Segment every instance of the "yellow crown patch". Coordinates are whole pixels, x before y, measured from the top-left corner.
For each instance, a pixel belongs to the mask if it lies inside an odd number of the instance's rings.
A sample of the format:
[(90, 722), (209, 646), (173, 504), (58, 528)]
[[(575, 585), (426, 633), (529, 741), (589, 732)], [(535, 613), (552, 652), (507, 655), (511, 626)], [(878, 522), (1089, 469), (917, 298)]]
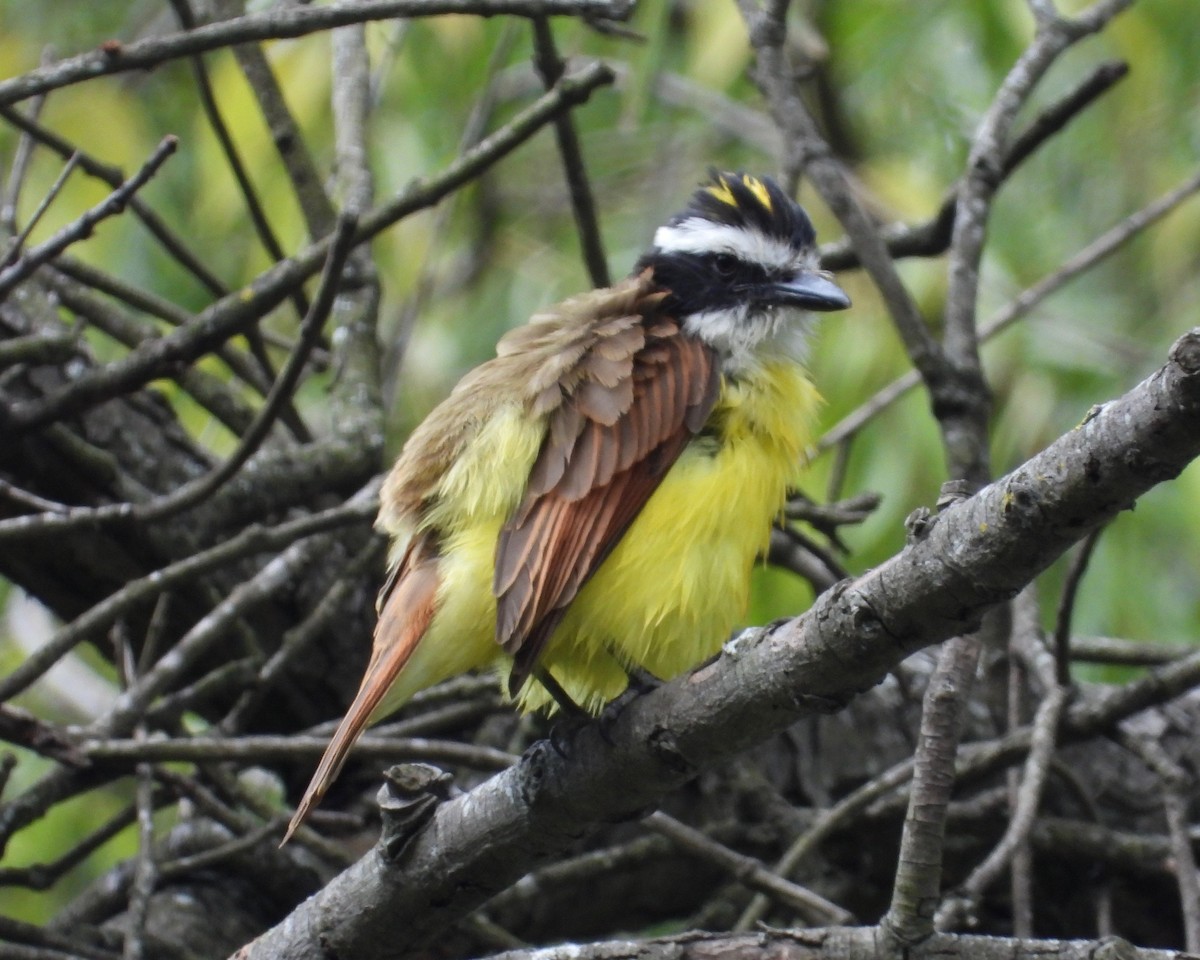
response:
[(764, 183), (757, 178), (749, 175), (744, 175), (742, 179), (744, 184), (757, 198), (768, 212), (773, 212), (771, 198), (768, 190)]
[(719, 201), (733, 207), (737, 207), (737, 202), (724, 176), (720, 176), (717, 184), (705, 188), (706, 192)]
[[(773, 212), (771, 197), (766, 185), (759, 179), (750, 175), (741, 175), (741, 182), (759, 201), (768, 212)], [(719, 201), (729, 206), (737, 208), (738, 204), (737, 199), (724, 175), (720, 175), (718, 179), (718, 183), (705, 188), (706, 192)]]

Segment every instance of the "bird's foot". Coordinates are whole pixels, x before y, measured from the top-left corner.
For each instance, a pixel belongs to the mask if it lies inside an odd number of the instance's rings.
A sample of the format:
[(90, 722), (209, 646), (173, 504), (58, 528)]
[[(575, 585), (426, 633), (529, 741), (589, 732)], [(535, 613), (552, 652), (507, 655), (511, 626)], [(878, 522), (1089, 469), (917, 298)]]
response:
[(635, 665), (624, 667), (628, 677), (628, 684), (625, 691), (610, 703), (614, 704), (629, 701), (625, 698), (630, 698), (646, 694), (662, 686), (664, 682), (645, 668)]
[(548, 734), (548, 741), (556, 753), (565, 760), (569, 760), (573, 754), (575, 740), (585, 728), (590, 725), (592, 718), (584, 712), (580, 714), (563, 714), (556, 718)]
[(534, 676), (549, 694), (558, 706), (559, 715), (550, 730), (548, 739), (555, 752), (565, 759), (569, 758), (571, 753), (571, 744), (582, 728), (592, 720), (591, 716), (573, 700), (563, 687), (546, 669), (540, 667), (535, 669)]
[(662, 680), (640, 666), (627, 666), (628, 683), (624, 691), (606, 704), (599, 717), (599, 733), (608, 746), (615, 746), (612, 730), (617, 720), (628, 706), (637, 699), (656, 690), (664, 684)]

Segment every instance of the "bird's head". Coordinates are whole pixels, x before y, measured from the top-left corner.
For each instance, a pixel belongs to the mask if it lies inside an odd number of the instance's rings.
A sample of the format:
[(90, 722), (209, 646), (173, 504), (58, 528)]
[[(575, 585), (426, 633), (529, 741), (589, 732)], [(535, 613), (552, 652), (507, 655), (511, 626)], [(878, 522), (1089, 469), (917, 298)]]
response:
[(772, 180), (742, 173), (716, 173), (693, 194), (689, 206), (656, 231), (652, 246), (639, 260), (636, 271), (652, 268), (654, 283), (669, 291), (664, 308), (681, 321), (685, 332), (708, 343), (721, 354), (729, 370), (751, 364), (767, 351), (801, 357), (809, 312), (841, 310), (851, 305), (846, 293), (818, 268), (814, 229), (805, 211)]

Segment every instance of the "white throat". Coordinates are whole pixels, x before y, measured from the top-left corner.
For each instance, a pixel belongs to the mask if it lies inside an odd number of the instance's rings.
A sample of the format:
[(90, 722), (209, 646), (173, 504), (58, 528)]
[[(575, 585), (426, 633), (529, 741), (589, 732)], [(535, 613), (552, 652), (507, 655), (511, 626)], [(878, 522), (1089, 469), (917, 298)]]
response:
[(685, 317), (683, 331), (710, 345), (721, 358), (723, 372), (734, 375), (745, 374), (759, 367), (765, 361), (778, 358), (802, 364), (807, 358), (810, 334), (816, 322), (811, 313), (797, 307), (752, 308), (749, 304), (700, 312)]

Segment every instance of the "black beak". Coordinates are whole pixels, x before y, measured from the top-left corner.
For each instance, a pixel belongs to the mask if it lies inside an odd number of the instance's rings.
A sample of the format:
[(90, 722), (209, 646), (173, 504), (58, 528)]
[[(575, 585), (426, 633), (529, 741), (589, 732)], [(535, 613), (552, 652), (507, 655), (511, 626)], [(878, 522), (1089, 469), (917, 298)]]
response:
[(816, 272), (804, 271), (790, 278), (768, 285), (767, 293), (772, 302), (781, 305), (793, 305), (815, 311), (834, 311), (848, 308), (851, 304), (849, 297), (837, 284)]

